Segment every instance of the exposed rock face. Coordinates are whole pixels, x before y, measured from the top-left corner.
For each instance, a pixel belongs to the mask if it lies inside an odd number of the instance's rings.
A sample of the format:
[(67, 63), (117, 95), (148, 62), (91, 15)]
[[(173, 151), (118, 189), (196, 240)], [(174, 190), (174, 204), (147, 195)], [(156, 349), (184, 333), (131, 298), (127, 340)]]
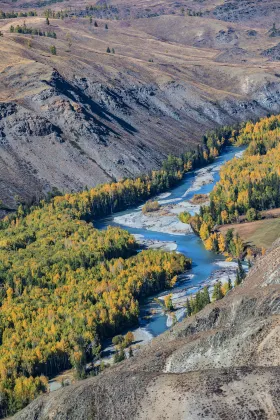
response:
[[(196, 148), (205, 132), (219, 126), (280, 112), (279, 45), (279, 38), (270, 36), (275, 15), (279, 9), (279, 2), (270, 0), (259, 2), (233, 0), (222, 3), (218, 0), (173, 2), (169, 0), (160, 3), (150, 0), (135, 4), (130, 1), (111, 0), (110, 7), (96, 9), (94, 19), (101, 17), (120, 18), (111, 20), (107, 31), (102, 20), (97, 27), (88, 23), (87, 2), (70, 0), (51, 5), (58, 10), (72, 8), (80, 19), (53, 19), (49, 29), (42, 17), (32, 17), (0, 20), (0, 29), (3, 34), (0, 46), (0, 197), (7, 208), (15, 208), (19, 197), (29, 202), (56, 188), (63, 192), (75, 191), (117, 178), (135, 176), (160, 167), (161, 162), (171, 153), (177, 155), (191, 148)], [(55, 31), (58, 39), (10, 33), (10, 25), (24, 25), (24, 20), (28, 27)], [(22, 10), (39, 7), (39, 16), (42, 10), (38, 2), (18, 0), (17, 7)], [(8, 0), (2, 5), (5, 10), (13, 10), (14, 2)], [(50, 46), (53, 42), (57, 47), (57, 56), (50, 55)], [(115, 49), (115, 54), (105, 53), (108, 46)]]
[(278, 240), (267, 254), (257, 262), (242, 285), (232, 291), (222, 300), (210, 305), (197, 315), (185, 320), (141, 350), (138, 355), (106, 371), (98, 377), (86, 380), (39, 398), (17, 415), (13, 419), (27, 420), (54, 419), (58, 420), (121, 419), (168, 419), (172, 420), (191, 419), (264, 419), (275, 420), (280, 418), (280, 354), (279, 350), (280, 340), (280, 240)]

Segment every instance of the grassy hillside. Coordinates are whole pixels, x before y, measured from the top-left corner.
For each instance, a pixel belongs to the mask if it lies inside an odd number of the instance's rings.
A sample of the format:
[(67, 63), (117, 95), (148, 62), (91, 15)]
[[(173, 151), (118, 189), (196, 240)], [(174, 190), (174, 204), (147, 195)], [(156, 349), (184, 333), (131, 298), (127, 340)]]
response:
[(225, 235), (228, 229), (234, 229), (234, 234), (238, 234), (246, 245), (253, 247), (268, 249), (277, 238), (278, 240), (280, 229), (280, 221), (279, 217), (274, 219), (268, 219), (251, 222), (244, 223), (240, 224), (232, 224), (224, 226), (219, 229), (221, 233)]

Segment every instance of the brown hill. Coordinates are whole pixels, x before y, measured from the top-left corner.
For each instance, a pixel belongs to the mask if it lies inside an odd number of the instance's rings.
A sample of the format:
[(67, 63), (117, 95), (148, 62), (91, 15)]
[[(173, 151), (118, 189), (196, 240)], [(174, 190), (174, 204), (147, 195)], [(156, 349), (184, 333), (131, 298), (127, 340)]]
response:
[[(4, 35), (0, 40), (0, 81), (1, 85), (0, 100), (0, 196), (5, 205), (14, 208), (20, 199), (31, 201), (55, 187), (63, 191), (77, 190), (116, 178), (136, 175), (157, 167), (169, 153), (179, 154), (190, 147), (196, 147), (205, 131), (220, 125), (229, 124), (267, 114), (280, 112), (280, 65), (261, 52), (272, 50), (279, 41), (277, 37), (270, 37), (269, 32), (280, 4), (274, 1), (256, 2), (237, 1), (229, 2), (214, 1), (156, 2), (143, 0), (136, 4), (127, 0), (112, 0), (105, 7), (101, 1), (95, 9), (86, 11), (87, 2), (68, 1), (55, 3), (20, 0), (13, 2), (8, 0), (0, 5), (4, 11), (15, 10), (19, 12), (36, 9), (40, 17), (0, 19), (0, 29)], [(41, 36), (10, 33), (10, 26), (23, 25), (25, 21), (27, 27), (56, 32), (57, 39)], [(49, 27), (42, 16), (47, 7), (59, 10), (67, 9), (68, 17), (63, 20), (51, 18)], [(97, 20), (98, 28), (89, 22), (89, 13)], [(50, 45), (56, 45), (57, 55), (50, 55)], [(116, 53), (106, 53), (108, 47)]]
[(280, 389), (280, 302), (279, 298), (280, 284), (280, 240), (278, 240), (264, 257), (260, 258), (252, 269), (242, 285), (233, 290), (222, 300), (209, 305), (197, 315), (183, 321), (142, 349), (138, 355), (107, 370), (97, 377), (86, 380), (39, 398), (13, 418), (16, 420), (54, 419), (58, 420), (121, 419), (154, 419), (229, 419), (233, 420), (252, 419), (279, 419), (280, 413), (279, 393)]

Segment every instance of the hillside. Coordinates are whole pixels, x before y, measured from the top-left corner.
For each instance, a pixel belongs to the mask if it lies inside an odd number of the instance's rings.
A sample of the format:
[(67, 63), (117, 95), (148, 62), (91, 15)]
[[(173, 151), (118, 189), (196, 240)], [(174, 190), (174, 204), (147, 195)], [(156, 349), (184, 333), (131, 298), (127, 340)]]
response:
[[(173, 2), (167, 0), (160, 3), (143, 1), (135, 4), (127, 0), (114, 0), (104, 5), (101, 1), (86, 11), (89, 2), (79, 1), (55, 2), (47, 0), (43, 2), (20, 0), (16, 2), (8, 0), (0, 4), (3, 12), (36, 10), (38, 16), (0, 19), (0, 49), (1, 53), (0, 74), (1, 91), (0, 96), (0, 195), (4, 208), (15, 208), (20, 201), (38, 200), (40, 196), (56, 188), (62, 192), (78, 190), (117, 178), (136, 175), (159, 167), (163, 159), (170, 153), (177, 154), (197, 146), (205, 132), (216, 127), (280, 111), (280, 66), (276, 55), (279, 41), (278, 32), (270, 32), (280, 5), (275, 1), (255, 2), (241, 1), (223, 2), (218, 0)], [(56, 39), (45, 36), (10, 33), (10, 26), (24, 25), (28, 28), (55, 32)], [(64, 19), (50, 19), (50, 26), (42, 15), (47, 8), (68, 11)], [(50, 45), (56, 46), (57, 56), (50, 53)]]
[(57, 420), (96, 419), (201, 419), (278, 419), (280, 414), (279, 396), (279, 340), (280, 318), (279, 295), (280, 242), (278, 239), (264, 257), (260, 258), (250, 272), (243, 284), (229, 293), (223, 300), (211, 304), (198, 314), (183, 321), (142, 349), (137, 356), (105, 371), (97, 378), (91, 378), (47, 395), (42, 396), (14, 417), (15, 420), (49, 419), (53, 418)]

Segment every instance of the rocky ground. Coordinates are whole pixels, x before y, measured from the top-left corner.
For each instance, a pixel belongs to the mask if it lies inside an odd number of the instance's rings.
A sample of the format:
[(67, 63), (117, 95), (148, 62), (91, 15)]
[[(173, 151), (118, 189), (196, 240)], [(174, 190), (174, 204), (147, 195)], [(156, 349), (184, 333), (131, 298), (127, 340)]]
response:
[[(143, 0), (135, 4), (127, 0), (112, 0), (107, 8), (102, 6), (90, 13), (98, 23), (98, 27), (90, 24), (85, 7), (89, 3), (82, 0), (54, 3), (19, 0), (15, 3), (8, 0), (0, 4), (3, 10), (25, 11), (36, 8), (39, 17), (0, 20), (1, 40), (0, 91), (0, 198), (8, 209), (14, 209), (19, 202), (36, 200), (56, 188), (62, 192), (77, 190), (103, 182), (143, 173), (159, 167), (162, 161), (169, 153), (178, 154), (185, 150), (196, 147), (205, 132), (218, 126), (280, 112), (280, 65), (278, 61), (279, 36), (271, 36), (270, 30), (275, 20), (280, 3), (273, 1), (252, 2), (246, 1), (221, 2), (217, 0), (173, 2), (166, 0), (161, 3)], [(10, 33), (10, 26), (25, 23), (29, 27), (56, 32), (58, 39)], [(42, 15), (47, 6), (59, 10), (67, 8), (70, 16), (63, 20), (51, 19), (48, 27)], [(50, 54), (50, 45), (56, 45), (57, 56)], [(115, 54), (105, 52), (109, 48), (114, 48)]]
[(280, 241), (278, 240), (264, 257), (259, 258), (242, 285), (232, 291), (222, 300), (209, 305), (198, 314), (182, 321), (141, 349), (136, 356), (107, 370), (98, 377), (79, 382), (63, 389), (41, 397), (15, 416), (14, 420), (51, 419), (61, 420), (104, 419), (173, 419), (229, 419), (233, 420), (262, 419), (277, 420), (280, 415), (280, 356), (279, 352), (280, 338), (280, 302), (279, 298), (280, 284), (279, 280), (280, 268)]

